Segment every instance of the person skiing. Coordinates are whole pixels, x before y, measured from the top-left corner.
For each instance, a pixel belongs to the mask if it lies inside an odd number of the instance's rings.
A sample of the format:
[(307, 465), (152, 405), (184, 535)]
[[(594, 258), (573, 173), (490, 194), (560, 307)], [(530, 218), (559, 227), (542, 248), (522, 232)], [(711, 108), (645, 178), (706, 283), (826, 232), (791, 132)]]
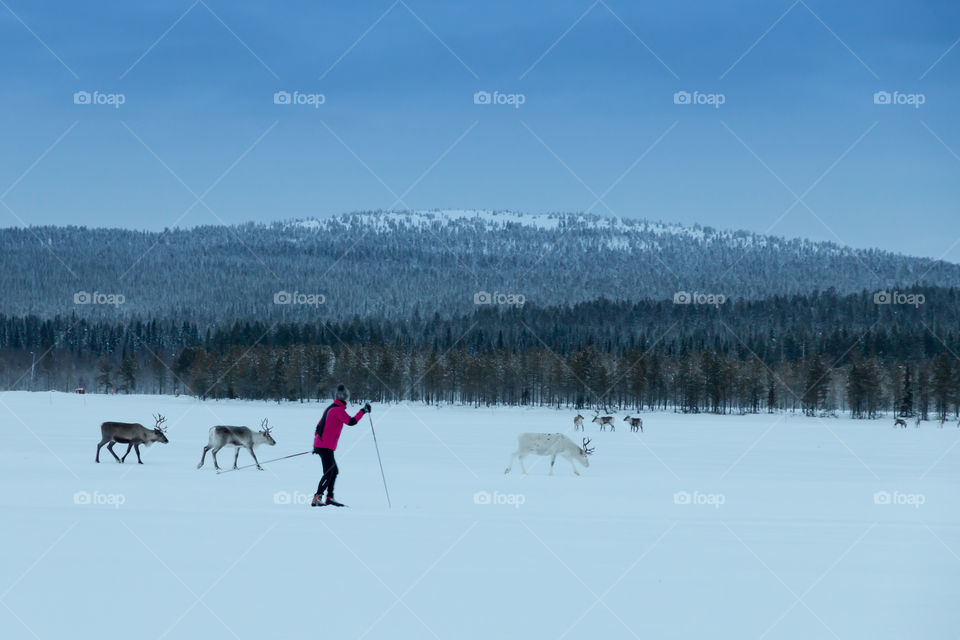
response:
[[(350, 397), (349, 390), (341, 383), (337, 388), (334, 401), (324, 412), (316, 427), (315, 434), (313, 453), (320, 456), (323, 468), (323, 474), (318, 484), (317, 491), (313, 498), (311, 506), (317, 506), (330, 505), (340, 507), (345, 505), (334, 500), (334, 486), (338, 473), (338, 466), (334, 455), (341, 432), (345, 425), (353, 426), (359, 422), (365, 414), (371, 413), (371, 407), (368, 402), (355, 416), (350, 417), (346, 410), (346, 404)], [(327, 494), (325, 503), (323, 499), (324, 490)]]

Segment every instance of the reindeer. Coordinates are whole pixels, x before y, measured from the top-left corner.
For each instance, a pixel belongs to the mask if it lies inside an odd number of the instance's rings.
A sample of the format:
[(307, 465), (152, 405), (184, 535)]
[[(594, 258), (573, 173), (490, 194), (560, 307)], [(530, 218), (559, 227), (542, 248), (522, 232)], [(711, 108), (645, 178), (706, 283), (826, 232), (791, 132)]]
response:
[(254, 432), (246, 426), (214, 426), (209, 431), (209, 443), (204, 447), (201, 461), (197, 466), (198, 470), (204, 465), (206, 453), (211, 450), (215, 469), (220, 470), (216, 457), (217, 452), (225, 446), (236, 446), (233, 469), (237, 469), (238, 458), (241, 447), (248, 450), (256, 463), (257, 469), (262, 470), (254, 452), (254, 446), (265, 444), (272, 446), (276, 444), (275, 440), (270, 433), (267, 419), (263, 419), (260, 431)]
[(946, 416), (941, 416), (941, 420), (940, 418), (938, 425), (938, 428), (943, 428), (943, 426), (946, 420)]
[(584, 418), (581, 414), (577, 414), (573, 421), (574, 425), (574, 430), (577, 431), (577, 430), (584, 431), (584, 423), (583, 425)]
[(905, 428), (907, 427), (907, 424), (905, 420), (901, 418), (895, 418), (893, 427), (895, 428), (898, 426)]
[(629, 422), (630, 424), (631, 432), (643, 432), (643, 422), (641, 417), (633, 418), (629, 415), (624, 418), (624, 422)]
[(589, 467), (589, 457), (595, 449), (588, 447), (590, 439), (584, 438), (582, 447), (578, 446), (571, 440), (561, 433), (548, 434), (530, 433), (523, 433), (518, 436), (518, 448), (512, 455), (510, 462), (504, 473), (507, 474), (511, 472), (514, 459), (519, 458), (520, 464), (524, 474), (527, 473), (523, 462), (526, 455), (550, 456), (550, 475), (552, 475), (555, 461), (558, 456), (565, 458), (569, 461), (575, 475), (580, 475), (574, 464), (574, 459), (585, 468)]
[(915, 421), (915, 428), (919, 428), (921, 423), (921, 417), (918, 415)]
[(598, 422), (600, 425), (600, 430), (605, 432), (605, 427), (609, 425), (612, 432), (615, 432), (615, 424), (613, 416), (601, 416), (598, 414), (593, 418), (592, 422)]
[[(104, 422), (101, 425), (102, 438), (97, 447), (95, 462), (99, 463), (99, 453), (104, 444), (110, 443), (107, 446), (108, 450), (119, 463), (123, 463), (132, 448), (135, 450), (139, 464), (143, 464), (141, 459), (139, 447), (141, 444), (148, 446), (154, 442), (165, 443), (169, 442), (165, 434), (167, 428), (161, 428), (161, 424), (167, 421), (161, 414), (154, 415), (155, 425), (153, 429), (149, 429), (138, 423)], [(113, 448), (116, 443), (128, 443), (128, 448), (122, 457), (118, 457)]]

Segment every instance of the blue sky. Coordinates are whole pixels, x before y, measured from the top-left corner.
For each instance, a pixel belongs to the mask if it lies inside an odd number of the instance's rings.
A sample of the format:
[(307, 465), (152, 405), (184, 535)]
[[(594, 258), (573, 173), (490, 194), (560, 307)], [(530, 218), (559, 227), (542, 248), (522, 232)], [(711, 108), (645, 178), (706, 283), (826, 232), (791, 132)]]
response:
[[(585, 211), (805, 237), (960, 261), (960, 90), (960, 6), (949, 2), (877, 2), (865, 7), (814, 0), (637, 3), (624, 0), (472, 3), (413, 0), (354, 3), (324, 0), (277, 3), (214, 0), (165, 2), (137, 8), (122, 2), (64, 3), (5, 0), (0, 4), (1, 96), (0, 225), (67, 224), (145, 228), (274, 220), (379, 208), (495, 208), (533, 212)], [(274, 103), (277, 91), (322, 94), (323, 105)], [(78, 90), (97, 96), (122, 95), (123, 104), (74, 104)], [(474, 104), (479, 90), (524, 104)], [(708, 104), (675, 104), (679, 90)], [(906, 104), (874, 104), (879, 90)]]

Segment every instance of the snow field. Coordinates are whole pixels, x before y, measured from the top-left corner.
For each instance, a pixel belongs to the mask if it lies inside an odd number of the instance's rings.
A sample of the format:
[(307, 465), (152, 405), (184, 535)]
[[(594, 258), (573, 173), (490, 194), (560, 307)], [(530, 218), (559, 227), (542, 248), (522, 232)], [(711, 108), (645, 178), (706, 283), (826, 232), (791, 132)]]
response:
[[(10, 392), (0, 395), (3, 541), (0, 553), (0, 625), (3, 638), (253, 638), (427, 638), (684, 638), (955, 637), (960, 568), (960, 501), (956, 492), (960, 431), (954, 426), (892, 429), (892, 420), (811, 419), (790, 415), (715, 416), (644, 413), (645, 434), (631, 434), (619, 413), (616, 433), (602, 433), (588, 420), (585, 434), (597, 450), (580, 478), (559, 458), (551, 478), (547, 459), (527, 458), (528, 475), (503, 473), (521, 431), (567, 432), (571, 439), (574, 410), (377, 405), (372, 413), (394, 508), (387, 508), (368, 421), (346, 428), (336, 455), (341, 468), (336, 494), (350, 509), (306, 507), (320, 476), (320, 461), (310, 454), (228, 474), (215, 474), (209, 454), (204, 469), (196, 470), (209, 427), (220, 423), (256, 427), (268, 416), (278, 445), (256, 450), (261, 461), (311, 449), (313, 428), (325, 405), (233, 401), (204, 403), (191, 398)], [(122, 466), (103, 449), (99, 466), (93, 462), (102, 420), (138, 421), (148, 426), (157, 410), (168, 418), (170, 444), (141, 448), (144, 466), (131, 454)], [(232, 466), (232, 450), (219, 453), (221, 468)], [(241, 451), (240, 465), (253, 462)]]

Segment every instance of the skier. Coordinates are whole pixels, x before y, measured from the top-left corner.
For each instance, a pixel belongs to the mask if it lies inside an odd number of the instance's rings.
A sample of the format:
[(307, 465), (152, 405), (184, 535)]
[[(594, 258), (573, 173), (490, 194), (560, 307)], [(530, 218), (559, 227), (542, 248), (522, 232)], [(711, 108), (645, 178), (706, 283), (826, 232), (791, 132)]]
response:
[[(340, 435), (344, 426), (357, 424), (365, 414), (371, 413), (371, 407), (368, 402), (355, 416), (350, 417), (346, 410), (346, 404), (349, 399), (349, 390), (341, 383), (337, 388), (334, 402), (327, 407), (316, 427), (313, 453), (320, 456), (323, 467), (323, 474), (318, 484), (317, 491), (313, 498), (311, 505), (315, 507), (329, 505), (340, 507), (345, 505), (334, 500), (334, 486), (338, 473), (338, 467), (334, 455)], [(326, 502), (323, 501), (323, 491), (327, 491)]]

